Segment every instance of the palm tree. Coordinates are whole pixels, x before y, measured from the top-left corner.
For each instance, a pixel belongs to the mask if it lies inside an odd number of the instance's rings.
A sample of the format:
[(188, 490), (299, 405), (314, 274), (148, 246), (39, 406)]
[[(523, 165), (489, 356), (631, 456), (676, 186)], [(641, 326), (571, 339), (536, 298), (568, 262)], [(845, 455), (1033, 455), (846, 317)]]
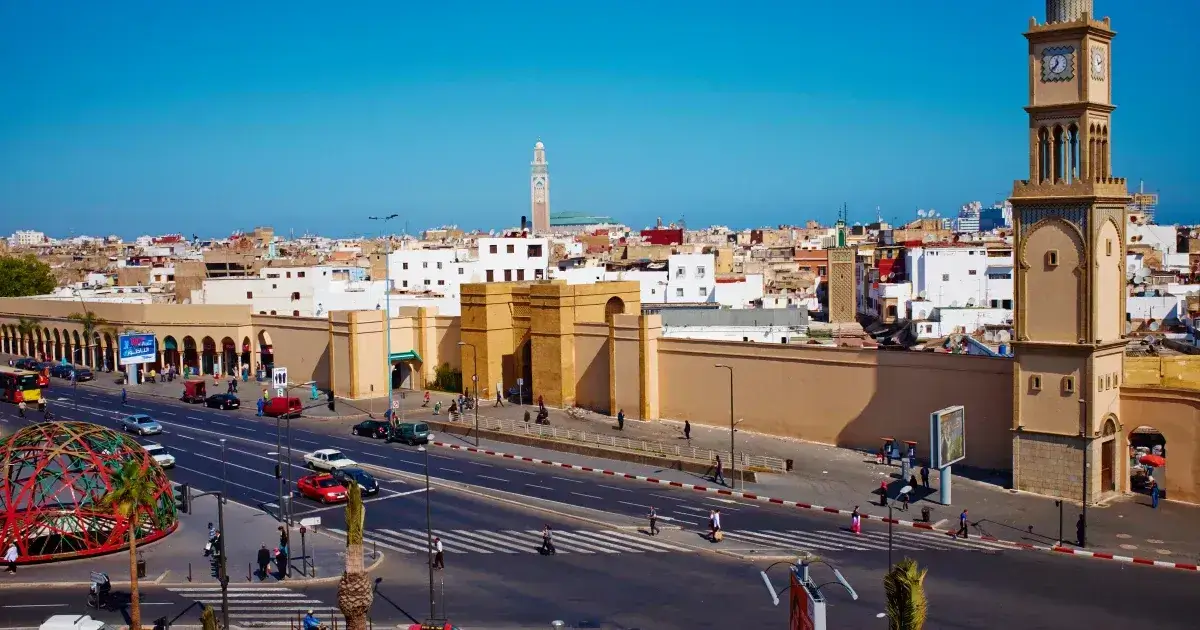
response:
[(927, 601), (925, 597), (923, 583), (927, 570), (919, 567), (916, 561), (910, 558), (905, 558), (892, 567), (884, 579), (886, 599), (886, 612), (889, 623), (889, 630), (922, 630), (927, 617)]
[(351, 480), (348, 490), (348, 501), (345, 511), (345, 517), (347, 529), (347, 544), (345, 570), (338, 587), (338, 606), (346, 621), (346, 630), (365, 630), (367, 626), (367, 617), (373, 601), (373, 593), (369, 579), (364, 566), (363, 545), (363, 532), (365, 516), (365, 508), (362, 501), (361, 488), (356, 481)]
[(136, 461), (128, 461), (113, 474), (110, 492), (101, 500), (103, 504), (128, 521), (131, 592), (130, 607), (130, 630), (140, 630), (141, 626), (140, 602), (137, 573), (136, 537), (144, 511), (151, 509), (155, 502), (156, 487), (150, 476), (144, 473)]
[(83, 339), (86, 352), (83, 358), (86, 365), (94, 365), (92, 358), (95, 331), (99, 328), (108, 324), (106, 320), (97, 316), (94, 312), (85, 309), (84, 313), (72, 313), (68, 315), (68, 319), (78, 322), (83, 329)]
[[(33, 343), (34, 334), (38, 330), (40, 322), (34, 318), (29, 318), (21, 317), (18, 322), (17, 329), (20, 335), (22, 343), (22, 350), (21, 354), (26, 355), (32, 354), (31, 347)], [(26, 337), (29, 341), (29, 345), (25, 344)]]
[(219, 625), (214, 610), (211, 606), (206, 605), (203, 609), (200, 618), (201, 626), (202, 630), (218, 630)]

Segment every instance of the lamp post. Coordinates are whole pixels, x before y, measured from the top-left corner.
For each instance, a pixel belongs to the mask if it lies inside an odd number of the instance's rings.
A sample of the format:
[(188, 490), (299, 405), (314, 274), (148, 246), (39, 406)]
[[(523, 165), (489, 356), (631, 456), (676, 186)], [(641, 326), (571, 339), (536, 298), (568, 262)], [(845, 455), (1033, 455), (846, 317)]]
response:
[[(393, 369), (391, 356), (390, 331), (390, 294), (391, 290), (390, 271), (391, 235), (388, 234), (385, 256), (385, 339), (387, 357), (385, 363), (385, 384), (387, 392), (387, 410), (391, 409), (393, 404), (392, 395), (392, 373)], [(387, 222), (398, 217), (397, 213), (380, 217), (372, 216), (367, 218), (374, 221), (382, 221), (386, 227)]]
[(219, 441), (221, 446), (222, 460), (222, 491), (220, 501), (224, 502), (227, 495), (227, 467), (226, 444), (226, 438), (220, 438)]
[[(434, 553), (431, 519), (430, 481), (429, 464), (429, 454), (426, 446), (421, 446), (417, 449), (425, 455), (425, 481), (426, 503), (427, 531), (427, 542), (430, 556)], [(436, 603), (435, 596), (433, 559), (431, 556), (428, 563), (429, 567), (428, 573), (429, 583), (429, 602), (430, 608), (429, 619), (432, 621), (436, 619)]]
[[(813, 557), (802, 557), (795, 563), (787, 561), (775, 562), (759, 573), (775, 606), (779, 606), (779, 595), (792, 586), (790, 584), (777, 591), (771, 582), (767, 571), (780, 564), (787, 564), (796, 576), (797, 585), (805, 590), (808, 603), (809, 626), (821, 630), (826, 629), (826, 599), (821, 591), (824, 586), (836, 584), (844, 588), (854, 601), (858, 599), (857, 593), (838, 569), (827, 562)], [(833, 571), (834, 581), (817, 584), (811, 579), (809, 569), (812, 564), (824, 564)]]
[[(893, 565), (893, 529), (894, 525), (893, 510), (893, 499), (884, 495), (887, 500), (888, 512), (888, 555), (889, 571)], [(913, 489), (911, 485), (905, 485), (899, 489), (899, 495), (909, 495), (911, 498), (911, 493)]]
[(478, 447), (480, 443), (479, 438), (479, 407), (478, 384), (477, 361), (477, 350), (476, 345), (459, 340), (458, 345), (470, 347), (473, 355), (473, 374), (472, 379), (474, 391), (474, 406), (475, 426), (475, 446)]
[[(730, 410), (729, 414), (730, 426), (730, 459), (731, 487), (736, 488), (736, 484), (737, 478), (736, 473), (735, 428), (736, 424), (734, 418), (734, 371), (732, 366), (721, 364), (717, 364), (713, 367), (727, 369), (729, 372), (729, 404)], [(744, 481), (742, 486), (744, 490)]]

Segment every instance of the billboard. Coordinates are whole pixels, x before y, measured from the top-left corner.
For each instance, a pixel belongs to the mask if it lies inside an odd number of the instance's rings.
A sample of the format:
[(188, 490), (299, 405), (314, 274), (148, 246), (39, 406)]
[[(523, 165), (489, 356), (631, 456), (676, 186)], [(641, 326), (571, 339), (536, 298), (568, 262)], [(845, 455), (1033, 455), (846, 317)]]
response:
[(157, 348), (156, 339), (153, 334), (133, 333), (119, 334), (119, 364), (124, 365), (153, 363), (157, 361)]
[(939, 469), (947, 467), (965, 458), (965, 407), (960, 405), (946, 408), (933, 412), (930, 417), (931, 447), (931, 459), (934, 467)]

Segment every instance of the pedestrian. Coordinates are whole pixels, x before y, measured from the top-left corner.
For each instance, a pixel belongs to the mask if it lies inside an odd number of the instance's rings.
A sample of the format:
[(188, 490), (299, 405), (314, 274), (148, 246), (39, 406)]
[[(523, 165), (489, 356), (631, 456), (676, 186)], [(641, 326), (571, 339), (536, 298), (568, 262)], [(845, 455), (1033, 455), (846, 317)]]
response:
[(713, 542), (720, 542), (723, 538), (723, 533), (720, 518), (720, 509), (715, 509), (712, 514)]
[(960, 514), (959, 519), (959, 527), (955, 535), (955, 539), (960, 535), (965, 539), (969, 539), (968, 524), (969, 526), (968, 516), (968, 512), (965, 508)]
[(440, 413), (441, 406), (441, 402), (439, 401), (434, 404), (433, 411), (433, 415), (439, 415)]
[(288, 564), (288, 556), (286, 547), (284, 546), (279, 548), (276, 558), (277, 567), (279, 575), (278, 579), (282, 580), (286, 577)]
[(652, 536), (657, 535), (660, 531), (657, 525), (658, 517), (655, 508), (651, 505), (649, 516), (648, 514), (650, 527), (649, 530), (649, 534)]
[(27, 406), (24, 400), (23, 400), (18, 403), (18, 412), (21, 419), (26, 417), (25, 413)]
[(552, 536), (550, 524), (545, 524), (542, 534), (543, 540), (541, 552), (547, 555), (556, 555), (556, 550), (552, 541)]
[(121, 391), (121, 404), (126, 406), (127, 402), (127, 392), (126, 388), (123, 387)]
[(1077, 534), (1077, 546), (1081, 548), (1086, 547), (1086, 523), (1083, 514), (1081, 513), (1078, 518), (1076, 526)]
[(538, 405), (539, 407), (544, 409), (545, 407), (544, 403), (544, 399), (542, 395), (538, 395)]
[(718, 483), (721, 485), (725, 485), (725, 479), (723, 475), (723, 464), (720, 455), (716, 455), (714, 482)]
[(531, 420), (531, 415), (530, 410), (526, 409), (524, 412), (523, 420), (527, 425)]
[(684, 435), (685, 439), (690, 443), (690, 439), (691, 429), (690, 421), (685, 420), (685, 424), (683, 430)]
[(496, 387), (496, 401), (494, 406), (504, 406), (503, 399), (503, 393), (502, 382), (497, 382)]
[(282, 548), (286, 548), (289, 542), (289, 535), (287, 530), (283, 525), (278, 527), (280, 533), (279, 540), (279, 546)]
[(923, 464), (920, 470), (921, 480), (921, 485), (926, 489), (930, 488), (929, 480), (930, 470), (927, 464)]
[(442, 543), (439, 537), (434, 537), (432, 551), (434, 552), (433, 567), (436, 570), (440, 570), (444, 569), (444, 552)]
[(880, 507), (887, 507), (888, 490), (888, 483), (886, 479), (880, 481), (879, 494), (880, 492)]
[(430, 401), (430, 392), (426, 391), (424, 394), (423, 400), (422, 407), (425, 407), (429, 405)]
[(910, 498), (908, 492), (902, 492), (900, 496), (902, 502), (901, 511), (907, 511), (909, 508)]
[(911, 488), (916, 489), (922, 487), (918, 483), (916, 474), (915, 473), (910, 476), (909, 485)]
[(618, 413), (617, 417), (618, 425), (618, 430), (623, 431), (625, 419), (624, 413), (622, 408)]
[(15, 574), (17, 569), (17, 561), (19, 553), (15, 540), (11, 540), (4, 556), (4, 561), (7, 565), (6, 573), (10, 573)]
[(257, 400), (257, 416), (262, 417), (264, 413), (265, 405), (265, 401), (262, 397)]
[(859, 511), (859, 506), (855, 506), (851, 516), (851, 532), (857, 535), (861, 534), (861, 515)]
[(257, 554), (257, 562), (259, 570), (260, 579), (266, 579), (268, 569), (271, 559), (270, 551), (266, 547), (264, 542)]
[(1157, 509), (1159, 503), (1160, 495), (1160, 490), (1158, 485), (1156, 481), (1151, 478), (1150, 487), (1151, 501), (1151, 505), (1152, 509)]

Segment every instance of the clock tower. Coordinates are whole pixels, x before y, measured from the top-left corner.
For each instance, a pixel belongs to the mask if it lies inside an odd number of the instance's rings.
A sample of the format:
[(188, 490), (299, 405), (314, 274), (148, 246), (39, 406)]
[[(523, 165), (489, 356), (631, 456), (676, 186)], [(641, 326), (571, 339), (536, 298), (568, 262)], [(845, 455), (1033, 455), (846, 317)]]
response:
[(546, 161), (544, 144), (539, 139), (534, 146), (534, 156), (531, 166), (530, 184), (531, 188), (531, 216), (534, 234), (545, 234), (550, 231), (549, 196), (550, 192), (549, 187), (548, 165)]
[(1124, 179), (1112, 177), (1110, 140), (1113, 124), (1111, 56), (1115, 34), (1108, 18), (1094, 19), (1091, 0), (1047, 0), (1045, 24), (1032, 17), (1027, 31), (1029, 80), (1029, 179), (1015, 181), (1013, 192), (1016, 288), (1013, 451), (1014, 488), (1090, 502), (1124, 488), (1127, 478), (1125, 457), (1116, 457), (1121, 434), (1119, 385), (1123, 374), (1125, 319), (1125, 211), (1129, 198)]

